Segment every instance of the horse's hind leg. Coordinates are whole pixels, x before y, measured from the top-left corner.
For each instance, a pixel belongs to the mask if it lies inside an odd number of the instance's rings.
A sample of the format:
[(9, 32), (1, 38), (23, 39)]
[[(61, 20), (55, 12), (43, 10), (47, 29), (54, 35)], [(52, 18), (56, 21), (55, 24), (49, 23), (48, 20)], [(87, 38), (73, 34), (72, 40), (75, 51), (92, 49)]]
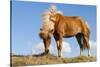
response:
[(90, 48), (89, 41), (89, 37), (84, 35), (84, 34), (80, 37), (82, 37), (82, 40), (83, 48), (87, 48), (88, 50), (88, 56), (90, 56)]
[(83, 47), (82, 40), (81, 42), (82, 37), (79, 33), (78, 35), (77, 33), (76, 38), (80, 48), (80, 56), (82, 56)]
[(85, 36), (86, 37), (84, 37), (86, 41), (85, 45), (88, 50), (88, 56), (90, 56), (91, 55), (89, 42), (89, 38)]

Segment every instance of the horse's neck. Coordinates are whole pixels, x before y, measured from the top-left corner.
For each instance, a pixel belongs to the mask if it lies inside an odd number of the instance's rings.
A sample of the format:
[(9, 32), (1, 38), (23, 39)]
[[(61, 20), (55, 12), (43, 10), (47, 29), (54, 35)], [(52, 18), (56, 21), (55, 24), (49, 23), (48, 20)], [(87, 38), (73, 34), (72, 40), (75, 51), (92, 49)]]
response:
[(60, 15), (58, 16), (60, 16), (58, 21), (56, 22), (55, 23), (55, 28), (59, 28), (57, 27), (62, 26), (65, 24), (63, 24), (64, 16)]

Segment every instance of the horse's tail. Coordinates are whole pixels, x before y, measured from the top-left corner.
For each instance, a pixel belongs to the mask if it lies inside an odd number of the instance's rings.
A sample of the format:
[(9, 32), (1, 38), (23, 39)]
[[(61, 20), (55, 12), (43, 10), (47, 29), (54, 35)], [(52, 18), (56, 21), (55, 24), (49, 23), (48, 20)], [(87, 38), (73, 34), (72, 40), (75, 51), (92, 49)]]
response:
[(87, 22), (84, 22), (84, 27), (83, 25), (84, 29), (84, 37), (85, 35), (88, 39), (89, 41), (90, 35), (90, 28)]
[[(83, 43), (83, 48), (87, 48), (90, 47), (89, 43), (90, 35), (90, 28), (87, 22), (82, 19), (81, 19), (83, 30), (83, 38), (82, 36), (83, 41), (84, 45)], [(88, 44), (87, 45), (87, 43), (88, 43)]]
[(87, 31), (85, 35), (84, 34), (85, 37), (86, 42), (85, 40), (86, 45), (85, 43), (86, 48), (90, 49), (89, 38), (90, 40), (90, 28), (87, 22), (85, 23), (87, 27), (86, 26)]

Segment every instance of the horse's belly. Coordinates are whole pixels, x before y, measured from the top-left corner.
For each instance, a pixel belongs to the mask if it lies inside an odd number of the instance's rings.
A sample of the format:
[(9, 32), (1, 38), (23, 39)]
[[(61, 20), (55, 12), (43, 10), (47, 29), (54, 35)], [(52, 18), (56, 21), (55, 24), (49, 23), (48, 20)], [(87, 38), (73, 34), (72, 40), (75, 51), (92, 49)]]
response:
[(74, 35), (65, 35), (62, 37), (66, 38), (76, 36)]
[(64, 38), (71, 37), (75, 36), (77, 34), (64, 34), (63, 36)]
[(81, 33), (81, 29), (72, 29), (74, 30), (69, 30), (65, 31), (63, 37), (71, 37), (77, 35), (79, 33)]

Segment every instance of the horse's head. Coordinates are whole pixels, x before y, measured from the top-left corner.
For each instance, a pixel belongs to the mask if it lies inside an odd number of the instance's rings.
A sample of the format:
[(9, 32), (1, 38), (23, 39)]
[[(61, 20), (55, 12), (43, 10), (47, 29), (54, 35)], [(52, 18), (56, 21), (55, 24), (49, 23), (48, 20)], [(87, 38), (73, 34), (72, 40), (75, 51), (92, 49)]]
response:
[(49, 48), (51, 41), (51, 36), (53, 32), (53, 30), (49, 30), (43, 29), (41, 27), (40, 31), (41, 30), (39, 34), (40, 37), (43, 41), (45, 49), (45, 52), (43, 53), (44, 55), (49, 53)]
[(51, 37), (52, 33), (53, 35), (54, 27), (54, 23), (49, 19), (50, 17), (51, 16), (56, 13), (55, 12), (54, 6), (51, 7), (53, 8), (45, 12), (44, 13), (42, 17), (42, 23), (43, 21), (42, 25), (42, 29), (41, 27), (40, 32), (39, 34), (40, 38), (45, 39), (49, 37)]
[(49, 30), (43, 29), (41, 27), (40, 32), (39, 34), (40, 38), (44, 39), (51, 38), (51, 34), (52, 35), (54, 30), (52, 29), (53, 30)]

